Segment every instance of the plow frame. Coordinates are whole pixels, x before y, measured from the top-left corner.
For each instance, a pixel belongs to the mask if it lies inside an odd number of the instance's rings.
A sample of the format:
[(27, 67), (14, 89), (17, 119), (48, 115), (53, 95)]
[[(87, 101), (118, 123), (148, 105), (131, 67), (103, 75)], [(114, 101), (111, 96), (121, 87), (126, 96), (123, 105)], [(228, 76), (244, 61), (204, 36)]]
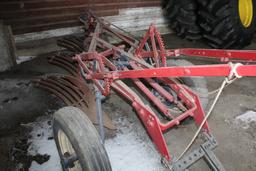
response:
[[(176, 125), (179, 125), (181, 121), (190, 116), (194, 118), (196, 124), (200, 125), (205, 115), (198, 96), (191, 90), (187, 87), (180, 84), (174, 79), (169, 77), (207, 76), (231, 76), (231, 70), (240, 76), (256, 76), (256, 65), (239, 65), (234, 69), (230, 64), (214, 65), (170, 67), (166, 67), (166, 57), (174, 58), (181, 55), (191, 56), (210, 57), (219, 59), (226, 62), (238, 59), (249, 62), (256, 61), (256, 53), (252, 51), (214, 50), (194, 49), (183, 49), (165, 50), (163, 41), (155, 26), (151, 25), (148, 31), (143, 38), (139, 41), (115, 28), (109, 23), (99, 18), (95, 17), (91, 13), (85, 22), (90, 26), (95, 25), (95, 29), (91, 34), (91, 42), (88, 51), (77, 55), (73, 59), (77, 61), (85, 78), (93, 81), (97, 88), (105, 97), (110, 93), (110, 86), (129, 100), (141, 119), (149, 134), (162, 156), (170, 162), (171, 157), (162, 133)], [(167, 107), (157, 98), (153, 94), (142, 82), (141, 77), (159, 92), (159, 93), (171, 102), (179, 104), (175, 102), (173, 96), (164, 89), (155, 81), (151, 78), (156, 78), (176, 92), (178, 96), (185, 104), (188, 109), (183, 113), (177, 117), (172, 116)], [(122, 79), (131, 79), (140, 90), (145, 93), (149, 100), (154, 103), (164, 115), (171, 118), (172, 120), (163, 124), (149, 106), (145, 105), (137, 95), (120, 80)], [(102, 33), (110, 34), (120, 39), (128, 45), (129, 49), (125, 52), (125, 45), (114, 46), (100, 37)], [(123, 57), (129, 60), (124, 60), (127, 64), (120, 65), (121, 69), (116, 66), (110, 59), (117, 59)], [(147, 51), (144, 49), (150, 41), (152, 50)], [(154, 62), (154, 67), (143, 59), (148, 58)], [(203, 127), (204, 131), (209, 132), (208, 122)], [(101, 52), (97, 52), (97, 48), (105, 49)], [(131, 67), (129, 70), (128, 65)]]
[[(226, 77), (230, 80), (244, 76), (256, 76), (256, 51), (249, 50), (245, 51), (231, 50), (188, 49), (166, 49), (163, 41), (159, 32), (155, 26), (151, 25), (145, 35), (140, 38), (135, 37), (105, 20), (98, 18), (90, 12), (80, 18), (87, 30), (87, 35), (84, 41), (84, 48), (76, 47), (85, 51), (78, 53), (71, 58), (64, 56), (49, 59), (50, 63), (63, 67), (78, 80), (75, 80), (71, 77), (61, 77), (61, 81), (66, 84), (65, 91), (69, 91), (70, 82), (78, 88), (86, 81), (93, 82), (93, 88), (96, 92), (96, 100), (97, 106), (101, 108), (99, 104), (101, 95), (106, 96), (110, 94), (112, 89), (127, 99), (135, 110), (160, 154), (165, 164), (169, 164), (173, 161), (173, 157), (169, 151), (163, 134), (174, 126), (178, 126), (184, 120), (189, 117), (193, 118), (197, 126), (201, 125), (205, 117), (205, 113), (197, 93), (179, 81), (178, 77), (217, 76)], [(191, 57), (198, 57), (204, 59), (212, 59), (228, 64), (187, 66), (167, 66), (168, 60), (175, 60), (182, 56)], [(67, 102), (68, 105), (73, 105), (71, 99), (66, 98), (71, 95), (60, 94), (56, 86), (62, 86), (54, 82), (55, 77), (50, 78), (45, 78), (46, 81), (36, 80), (43, 88), (49, 89)], [(145, 103), (139, 95), (134, 91), (122, 80), (130, 79), (136, 87), (140, 90), (152, 105)], [(98, 108), (88, 112), (97, 112), (98, 118), (94, 118), (94, 123), (98, 123), (102, 129), (103, 125), (102, 111)], [(203, 125), (203, 133), (211, 137), (210, 129), (207, 120)], [(81, 96), (80, 106), (86, 106), (83, 108), (88, 108), (93, 102), (86, 102), (85, 96)], [(173, 105), (181, 111), (177, 116), (169, 107), (166, 102)], [(203, 150), (205, 155), (212, 155), (209, 150), (203, 146), (198, 150)], [(210, 138), (212, 143), (211, 150), (217, 146), (216, 142)], [(71, 94), (77, 100), (79, 92)], [(91, 90), (83, 90), (84, 95)], [(213, 164), (220, 163), (209, 159)], [(181, 167), (188, 168), (188, 164)], [(105, 136), (101, 129), (100, 134)], [(112, 124), (107, 125), (113, 128)], [(241, 62), (235, 64), (231, 62)], [(152, 109), (152, 106), (158, 110)]]
[[(99, 91), (105, 96), (109, 95), (111, 87), (127, 99), (129, 100), (141, 119), (149, 134), (162, 156), (170, 162), (171, 157), (162, 133), (175, 126), (179, 125), (181, 121), (189, 117), (193, 117), (197, 125), (200, 125), (205, 115), (204, 111), (201, 106), (199, 98), (197, 94), (187, 87), (181, 84), (174, 79), (178, 77), (209, 76), (221, 76), (225, 77), (246, 76), (256, 76), (256, 65), (244, 65), (240, 64), (235, 66), (228, 64), (211, 65), (189, 66), (183, 66), (167, 67), (167, 57), (174, 59), (182, 55), (207, 58), (206, 57), (214, 58), (223, 62), (239, 60), (249, 63), (256, 62), (256, 51), (218, 50), (196, 49), (182, 49), (166, 50), (160, 34), (154, 25), (151, 25), (143, 38), (139, 41), (106, 21), (96, 17), (90, 13), (84, 23), (90, 26), (94, 25), (95, 29), (90, 33), (91, 41), (88, 51), (76, 55), (72, 58), (77, 62), (85, 79), (92, 80)], [(141, 80), (142, 79), (150, 85), (161, 95), (170, 102), (183, 106), (175, 101), (172, 95), (159, 85), (158, 81), (174, 90), (188, 109), (177, 117), (172, 116), (167, 107), (157, 98), (150, 91)], [(139, 96), (135, 94), (132, 90), (121, 81), (123, 79), (131, 79), (134, 83), (145, 95), (164, 115), (172, 119), (166, 123), (161, 122), (153, 110), (142, 101)], [(116, 46), (101, 38), (102, 33), (112, 35), (119, 39), (125, 43)], [(126, 59), (119, 67), (111, 61), (122, 57)], [(203, 130), (209, 133), (208, 123), (206, 122), (203, 127)], [(150, 59), (154, 65), (149, 64), (145, 59)], [(148, 47), (150, 42), (152, 50), (144, 50)], [(98, 48), (105, 49), (98, 53)], [(128, 50), (125, 46), (129, 46)], [(154, 80), (156, 77), (157, 81)]]

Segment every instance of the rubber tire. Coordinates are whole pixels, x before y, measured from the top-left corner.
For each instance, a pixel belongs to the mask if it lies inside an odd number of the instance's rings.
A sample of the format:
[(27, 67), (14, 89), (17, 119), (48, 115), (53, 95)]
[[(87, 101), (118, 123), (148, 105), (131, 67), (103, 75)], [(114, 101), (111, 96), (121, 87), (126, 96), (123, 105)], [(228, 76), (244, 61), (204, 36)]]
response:
[[(207, 83), (204, 77), (184, 77), (180, 78), (184, 84), (193, 90), (194, 90), (195, 93), (199, 93), (203, 95), (199, 95), (199, 97), (202, 107), (204, 110), (204, 112), (207, 108), (208, 103), (209, 101), (208, 96), (208, 92)], [(190, 62), (186, 60), (177, 59), (179, 60), (168, 59), (170, 60), (167, 60), (167, 66), (193, 66), (193, 63)]]
[(209, 45), (214, 48), (218, 48), (225, 49), (229, 48), (232, 49), (240, 49), (250, 44), (252, 40), (255, 29), (256, 23), (255, 15), (256, 13), (256, 1), (253, 0), (253, 20), (251, 24), (248, 28), (244, 27), (240, 20), (238, 6), (238, 0), (198, 0), (198, 23), (202, 29), (202, 34), (203, 38), (207, 43)]
[(65, 133), (73, 147), (73, 148), (77, 155), (81, 166), (84, 171), (112, 171), (108, 156), (103, 145), (100, 140), (98, 133), (92, 123), (84, 112), (77, 108), (73, 107), (65, 107), (55, 112), (54, 117), (53, 125), (54, 137), (57, 147), (59, 154), (61, 153), (59, 142), (57, 135), (60, 129)]
[(169, 23), (171, 28), (179, 37), (188, 39), (189, 40), (197, 40), (201, 39), (201, 30), (199, 26), (197, 24), (197, 4), (196, 0), (162, 0), (162, 6), (164, 13), (165, 18), (166, 18)]

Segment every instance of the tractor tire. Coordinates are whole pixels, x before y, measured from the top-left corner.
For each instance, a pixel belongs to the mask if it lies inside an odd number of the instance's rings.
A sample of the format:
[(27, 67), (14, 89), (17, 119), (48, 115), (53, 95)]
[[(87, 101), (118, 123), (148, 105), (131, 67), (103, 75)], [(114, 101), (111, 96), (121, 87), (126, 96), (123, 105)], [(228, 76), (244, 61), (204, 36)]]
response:
[[(84, 112), (77, 108), (73, 107), (65, 107), (54, 113), (53, 127), (54, 137), (60, 157), (62, 166), (65, 171), (69, 170), (82, 171), (112, 171), (111, 166), (109, 161), (108, 156), (103, 145), (100, 140), (98, 133), (92, 123)], [(76, 156), (72, 162), (67, 162), (67, 158), (71, 156)]]
[(166, 18), (169, 23), (171, 28), (179, 37), (188, 39), (189, 40), (197, 40), (201, 39), (201, 30), (199, 26), (197, 24), (197, 12), (196, 14), (197, 8), (197, 4), (196, 0), (162, 0), (162, 6), (165, 18)]
[(240, 49), (250, 44), (252, 40), (255, 29), (256, 23), (256, 18), (255, 20), (256, 14), (256, 0), (198, 0), (198, 23), (202, 29), (202, 35), (203, 39), (207, 42), (207, 44), (214, 48), (218, 48), (225, 49), (229, 48), (232, 49)]
[[(208, 97), (208, 92), (207, 83), (204, 77), (182, 77), (178, 79), (181, 83), (187, 86), (198, 95), (203, 109), (206, 111), (209, 100)], [(177, 60), (170, 59), (168, 60), (167, 61), (167, 66), (192, 66), (193, 64), (191, 62), (184, 60), (179, 59)]]

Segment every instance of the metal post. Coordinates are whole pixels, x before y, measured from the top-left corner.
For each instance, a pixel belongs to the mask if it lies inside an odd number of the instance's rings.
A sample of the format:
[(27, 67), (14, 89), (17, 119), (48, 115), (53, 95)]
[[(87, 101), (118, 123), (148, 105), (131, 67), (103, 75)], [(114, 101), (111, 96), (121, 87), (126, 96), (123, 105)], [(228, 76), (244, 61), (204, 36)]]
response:
[(99, 126), (100, 137), (103, 145), (105, 142), (105, 134), (104, 123), (103, 119), (102, 106), (102, 102), (101, 104), (102, 99), (102, 95), (100, 91), (98, 90), (97, 89), (95, 93), (96, 99), (96, 103), (97, 113), (97, 117), (99, 125)]

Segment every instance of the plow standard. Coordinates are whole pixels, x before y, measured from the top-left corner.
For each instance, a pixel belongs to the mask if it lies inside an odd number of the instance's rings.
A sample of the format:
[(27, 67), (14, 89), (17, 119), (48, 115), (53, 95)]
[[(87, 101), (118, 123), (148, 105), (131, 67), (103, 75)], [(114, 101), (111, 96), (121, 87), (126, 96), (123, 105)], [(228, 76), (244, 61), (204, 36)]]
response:
[[(215, 138), (211, 135), (207, 120), (223, 89), (226, 85), (243, 76), (256, 76), (256, 51), (220, 50), (194, 49), (175, 49), (167, 50), (159, 33), (155, 26), (151, 25), (145, 35), (140, 39), (133, 36), (123, 30), (100, 18), (95, 17), (91, 12), (79, 18), (85, 24), (86, 32), (84, 38), (72, 38), (59, 40), (58, 44), (69, 50), (49, 58), (49, 63), (59, 66), (67, 70), (72, 75), (62, 75), (58, 74), (48, 75), (34, 80), (36, 86), (47, 89), (65, 102), (69, 106), (59, 110), (54, 116), (54, 135), (64, 170), (111, 170), (111, 166), (104, 148), (105, 128), (115, 130), (115, 126), (106, 114), (102, 111), (101, 104), (102, 99), (110, 94), (112, 89), (130, 102), (162, 157), (162, 163), (171, 170), (184, 170), (203, 157), (212, 170), (225, 170), (221, 163), (212, 151), (217, 145)], [(191, 117), (198, 127), (198, 131), (182, 154), (175, 158), (170, 153), (163, 134)], [(217, 92), (217, 97), (206, 115), (199, 96), (182, 78), (202, 77), (217, 76), (226, 77), (221, 87)], [(182, 66), (169, 64), (180, 58), (181, 56), (218, 60), (223, 64), (212, 65)], [(186, 153), (200, 132), (206, 141), (199, 147), (188, 154)], [(140, 95), (127, 84), (127, 80), (133, 83), (140, 92)], [(99, 125), (99, 136), (90, 122)]]

